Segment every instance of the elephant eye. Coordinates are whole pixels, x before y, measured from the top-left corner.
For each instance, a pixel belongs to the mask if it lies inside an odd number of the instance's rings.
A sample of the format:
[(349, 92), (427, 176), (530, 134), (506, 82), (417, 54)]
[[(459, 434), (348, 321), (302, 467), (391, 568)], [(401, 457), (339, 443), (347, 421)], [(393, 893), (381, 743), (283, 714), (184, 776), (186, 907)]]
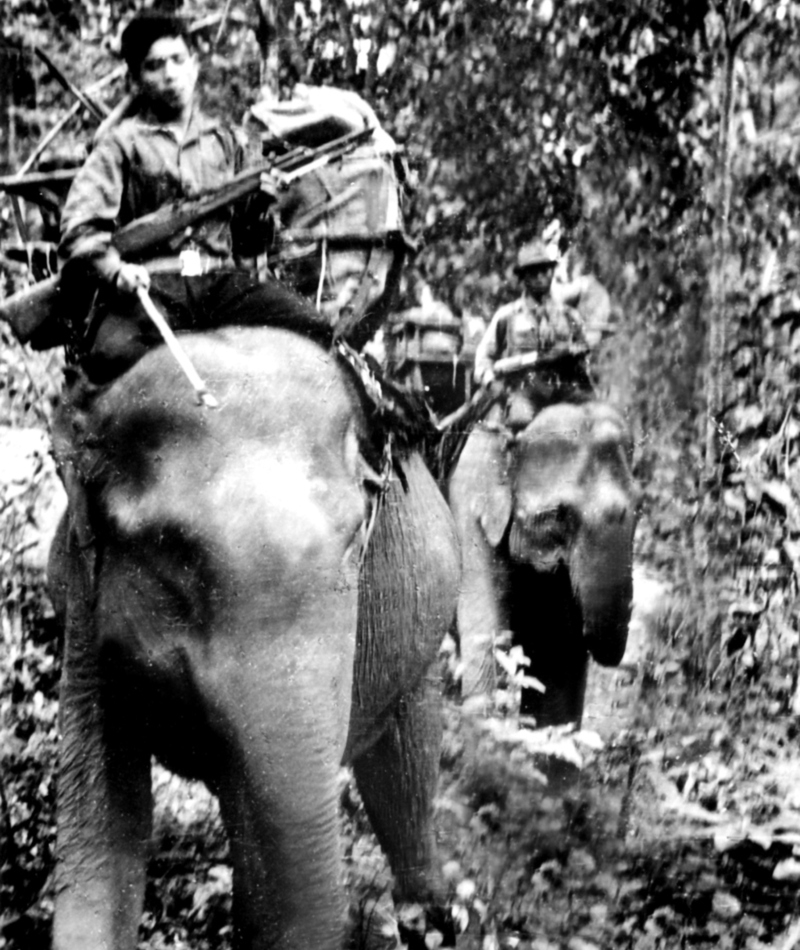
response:
[(521, 529), (528, 542), (532, 543), (541, 548), (554, 548), (566, 546), (575, 528), (577, 519), (576, 514), (570, 506), (562, 504), (520, 519)]
[(137, 533), (135, 545), (125, 545), (125, 555), (119, 559), (120, 581), (123, 590), (141, 600), (143, 590), (148, 590), (147, 601), (158, 605), (158, 613), (167, 628), (180, 628), (202, 634), (206, 631), (213, 617), (220, 581), (208, 549), (200, 540), (189, 535), (184, 527), (178, 524), (161, 524)]

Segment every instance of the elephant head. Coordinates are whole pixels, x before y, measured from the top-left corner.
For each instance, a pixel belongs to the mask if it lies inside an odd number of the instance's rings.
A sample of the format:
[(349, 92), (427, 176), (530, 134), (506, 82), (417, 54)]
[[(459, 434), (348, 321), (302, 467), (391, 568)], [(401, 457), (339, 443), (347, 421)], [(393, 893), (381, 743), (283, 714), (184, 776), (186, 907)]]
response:
[[(165, 348), (154, 350), (102, 395), (84, 422), (77, 457), (87, 483), (85, 524), (65, 525), (51, 555), (53, 584), (61, 591), (66, 633), (62, 698), (54, 946), (59, 950), (134, 948), (144, 886), (145, 851), (150, 820), (150, 755), (182, 775), (203, 779), (217, 795), (231, 844), (237, 948), (339, 947), (342, 927), (336, 776), (342, 762), (352, 762), (365, 804), (390, 859), (401, 896), (423, 901), (436, 890), (431, 821), (440, 725), (428, 673), (455, 607), (458, 567), (456, 539), (445, 503), (417, 456), (401, 458), (380, 502), (368, 484), (376, 478), (370, 427), (352, 376), (329, 352), (287, 331), (238, 328), (185, 338), (185, 348), (221, 404), (218, 411), (199, 409)], [(95, 538), (87, 547), (87, 522)]]
[(590, 402), (581, 404), (560, 403), (546, 408), (522, 431), (514, 436), (479, 427), (472, 433), (449, 482), (449, 497), (462, 540), (464, 577), (458, 612), (458, 627), (464, 667), (464, 688), (468, 692), (486, 688), (491, 664), (486, 645), (499, 630), (510, 629), (532, 660), (531, 672), (546, 685), (545, 695), (525, 693), (523, 707), (543, 725), (581, 719), (587, 654), (603, 665), (618, 665), (624, 653), (631, 608), (634, 492), (629, 463), (630, 440), (621, 416), (605, 404)]

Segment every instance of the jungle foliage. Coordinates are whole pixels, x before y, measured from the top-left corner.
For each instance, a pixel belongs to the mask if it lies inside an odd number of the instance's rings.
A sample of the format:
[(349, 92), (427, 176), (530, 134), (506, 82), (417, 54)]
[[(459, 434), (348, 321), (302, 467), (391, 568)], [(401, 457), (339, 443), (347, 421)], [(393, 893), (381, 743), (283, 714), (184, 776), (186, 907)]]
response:
[[(417, 187), (406, 208), (409, 230), (422, 246), (411, 267), (456, 314), (486, 317), (516, 293), (510, 268), (518, 244), (557, 218), (571, 268), (592, 272), (609, 288), (617, 306), (620, 330), (596, 357), (603, 391), (625, 408), (636, 438), (635, 466), (642, 492), (638, 557), (673, 586), (673, 605), (640, 684), (648, 696), (622, 744), (595, 762), (592, 778), (629, 792), (640, 787), (640, 762), (657, 762), (684, 800), (719, 815), (722, 809), (774, 829), (784, 813), (770, 786), (758, 806), (746, 760), (754, 750), (775, 761), (796, 746), (798, 618), (797, 585), (800, 568), (800, 420), (796, 410), (800, 359), (798, 119), (800, 4), (791, 0), (380, 0), (188, 0), (178, 8), (208, 23), (198, 34), (209, 106), (238, 118), (257, 95), (265, 27), (277, 24), (279, 73), (267, 78), (287, 94), (296, 82), (339, 85), (361, 91), (408, 154)], [(769, 924), (744, 923), (706, 879), (699, 905), (651, 904), (636, 890), (670, 875), (643, 850), (634, 857), (605, 853), (568, 880), (571, 852), (547, 839), (535, 868), (523, 853), (491, 852), (490, 843), (519, 831), (514, 786), (502, 791), (473, 758), (471, 778), (447, 799), (461, 863), (452, 886), (487, 934), (511, 933), (511, 921), (560, 910), (567, 893), (595, 895), (584, 945), (675, 946), (679, 936), (700, 945), (759, 947), (786, 928), (798, 907), (783, 893)], [(48, 912), (38, 896), (51, 866), (51, 783), (57, 649), (40, 620), (41, 588), (14, 564), (15, 542), (3, 538), (5, 599), (0, 676), (0, 919), (10, 946)], [(82, 89), (113, 69), (120, 25), (139, 3), (134, 0), (7, 0), (0, 8), (1, 172), (13, 172), (73, 102), (32, 53), (36, 44)], [(28, 355), (4, 336), (0, 423), (18, 426), (46, 426), (48, 396), (57, 386), (56, 361)], [(227, 893), (216, 850), (202, 893), (192, 885), (159, 894), (197, 924), (224, 904)], [(75, 163), (84, 156), (96, 123), (80, 112), (41, 157), (41, 167)], [(758, 905), (726, 849), (715, 870), (741, 908)], [(593, 840), (583, 801), (567, 821), (585, 853)], [(537, 883), (536, 899), (504, 896), (503, 876)], [(696, 760), (669, 735), (670, 728), (704, 733)], [(704, 842), (680, 871), (696, 882), (706, 872)], [(602, 875), (625, 862), (631, 888), (617, 893)], [(445, 764), (462, 769), (463, 740), (454, 726)], [(12, 208), (1, 204), (0, 236), (6, 244), (15, 238)], [(23, 279), (23, 267), (5, 259), (1, 269), (8, 290)], [(125, 91), (120, 80), (96, 94), (111, 107)], [(18, 519), (26, 501), (5, 495), (2, 510)], [(493, 878), (484, 870), (495, 858), (505, 863)], [(351, 803), (348, 820), (358, 828), (358, 809)], [(356, 833), (352, 850), (370, 852)], [(500, 910), (489, 914), (491, 887)]]

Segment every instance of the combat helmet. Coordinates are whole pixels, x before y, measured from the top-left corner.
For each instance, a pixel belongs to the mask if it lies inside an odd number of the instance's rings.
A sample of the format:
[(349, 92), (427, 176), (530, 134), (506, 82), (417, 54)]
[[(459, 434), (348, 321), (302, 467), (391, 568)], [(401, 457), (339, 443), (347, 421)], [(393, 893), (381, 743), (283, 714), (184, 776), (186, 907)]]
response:
[(540, 240), (536, 239), (525, 244), (519, 249), (514, 270), (517, 275), (529, 269), (549, 267), (555, 267), (557, 262), (547, 246)]

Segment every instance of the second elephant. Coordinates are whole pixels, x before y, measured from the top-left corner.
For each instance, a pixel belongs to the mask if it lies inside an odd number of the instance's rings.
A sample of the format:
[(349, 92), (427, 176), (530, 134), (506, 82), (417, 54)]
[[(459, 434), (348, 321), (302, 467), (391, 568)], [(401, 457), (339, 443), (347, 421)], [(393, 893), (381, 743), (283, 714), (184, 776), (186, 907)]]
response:
[(545, 685), (545, 693), (524, 689), (521, 709), (541, 726), (581, 721), (589, 654), (602, 665), (618, 665), (625, 651), (632, 596), (632, 548), (635, 517), (634, 488), (630, 468), (630, 438), (622, 417), (606, 404), (590, 402), (581, 404), (562, 403), (547, 407), (522, 431), (514, 435), (481, 423), (473, 430), (448, 481), (448, 496), (462, 544), (463, 581), (458, 607), (458, 632), (463, 668), (463, 691), (466, 696), (491, 688), (494, 677), (493, 643), (500, 632), (509, 630), (531, 660), (530, 673)]

